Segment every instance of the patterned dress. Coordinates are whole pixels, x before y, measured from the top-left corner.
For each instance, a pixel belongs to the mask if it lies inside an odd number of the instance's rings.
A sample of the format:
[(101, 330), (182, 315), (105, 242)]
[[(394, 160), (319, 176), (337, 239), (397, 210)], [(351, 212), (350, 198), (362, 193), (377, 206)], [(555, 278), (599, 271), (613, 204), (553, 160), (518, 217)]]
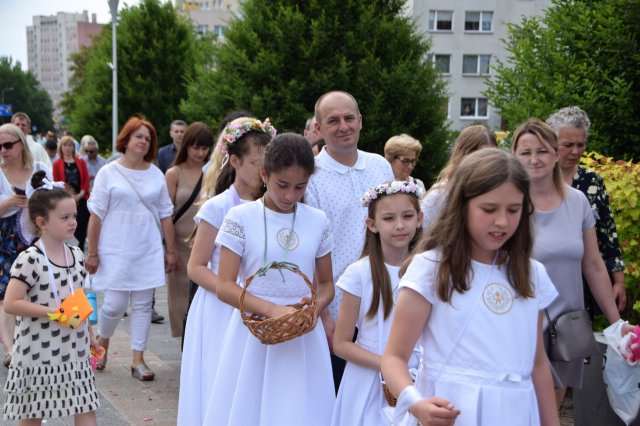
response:
[[(96, 410), (100, 404), (90, 361), (88, 321), (77, 329), (66, 328), (45, 318), (16, 317), (15, 340), (10, 368), (4, 390), (6, 397), (3, 414), (5, 420), (64, 417)], [(56, 302), (50, 289), (47, 262), (39, 248), (32, 246), (19, 255), (11, 270), (11, 277), (24, 282), (28, 287), (26, 300), (45, 306), (55, 306)], [(74, 289), (80, 289), (86, 274), (82, 252), (76, 247), (70, 247), (72, 255), (69, 269), (52, 263), (60, 299), (64, 300), (71, 292), (69, 280), (73, 282)]]
[[(573, 179), (572, 186), (585, 194), (592, 209), (596, 222), (595, 226), (597, 239), (600, 252), (609, 273), (621, 271), (625, 270), (621, 249), (619, 244), (617, 230), (609, 202), (609, 196), (602, 178), (595, 172), (578, 165), (578, 170)], [(585, 306), (593, 316), (601, 313), (601, 312), (590, 291), (588, 285), (584, 282)]]

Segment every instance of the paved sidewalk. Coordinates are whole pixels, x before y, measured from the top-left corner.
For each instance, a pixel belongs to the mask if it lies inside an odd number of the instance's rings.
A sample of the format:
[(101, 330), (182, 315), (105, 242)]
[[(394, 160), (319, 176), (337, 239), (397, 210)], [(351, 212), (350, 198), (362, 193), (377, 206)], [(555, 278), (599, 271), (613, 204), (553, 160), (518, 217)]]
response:
[[(110, 342), (110, 347), (107, 368), (101, 372), (96, 372), (96, 380), (102, 406), (97, 411), (98, 425), (119, 426), (131, 425), (150, 426), (174, 426), (176, 423), (178, 400), (180, 359), (181, 361), (180, 338), (171, 338), (167, 310), (166, 286), (156, 290), (156, 310), (166, 318), (162, 324), (152, 324), (148, 346), (145, 352), (145, 362), (156, 374), (155, 380), (150, 382), (141, 382), (131, 377), (130, 369), (131, 353), (129, 346), (129, 317), (123, 318)], [(51, 426), (74, 425), (73, 417), (46, 420), (44, 424)], [(4, 386), (8, 371), (0, 365), (0, 384)], [(15, 426), (18, 422), (6, 422), (0, 421), (2, 425)], [(4, 350), (0, 347), (0, 359), (4, 358)], [(4, 404), (4, 393), (0, 399), (0, 407)]]

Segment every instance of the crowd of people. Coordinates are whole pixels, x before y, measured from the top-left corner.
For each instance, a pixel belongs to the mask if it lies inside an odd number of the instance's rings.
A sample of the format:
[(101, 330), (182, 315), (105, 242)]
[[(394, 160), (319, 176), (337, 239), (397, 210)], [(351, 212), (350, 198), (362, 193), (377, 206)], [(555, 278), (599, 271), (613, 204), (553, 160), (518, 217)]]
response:
[[(9, 369), (3, 417), (24, 424), (38, 424), (45, 418), (75, 415), (77, 425), (94, 425), (99, 402), (90, 355), (98, 353), (94, 370), (108, 369), (109, 342), (124, 315), (130, 315), (131, 377), (145, 382), (156, 377), (144, 358), (152, 321), (157, 321), (153, 291), (167, 283), (171, 336), (182, 338), (183, 348), (177, 425), (382, 425), (399, 424), (446, 425), (559, 425), (558, 410), (568, 388), (582, 387), (583, 358), (550, 362), (544, 336), (549, 324), (565, 312), (589, 308), (592, 313), (602, 312), (610, 323), (622, 322), (619, 312), (625, 307), (624, 266), (606, 189), (598, 174), (579, 166), (591, 122), (579, 107), (562, 108), (545, 122), (534, 118), (517, 127), (510, 152), (497, 148), (492, 132), (478, 124), (462, 130), (452, 146), (450, 159), (430, 189), (413, 176), (423, 145), (409, 134), (393, 135), (384, 146), (384, 156), (358, 149), (363, 120), (355, 97), (344, 91), (332, 91), (320, 96), (302, 134), (276, 132), (277, 124), (242, 110), (228, 113), (214, 134), (206, 123), (175, 120), (170, 127), (171, 143), (159, 149), (155, 126), (143, 117), (130, 117), (117, 136), (116, 155), (108, 161), (99, 156), (96, 138), (48, 135), (44, 147), (31, 139), (28, 115), (19, 112), (0, 131), (0, 342), (6, 349), (4, 364)], [(60, 301), (79, 292), (87, 278), (104, 295), (95, 332), (79, 313), (59, 310)], [(623, 322), (624, 334), (633, 327)]]

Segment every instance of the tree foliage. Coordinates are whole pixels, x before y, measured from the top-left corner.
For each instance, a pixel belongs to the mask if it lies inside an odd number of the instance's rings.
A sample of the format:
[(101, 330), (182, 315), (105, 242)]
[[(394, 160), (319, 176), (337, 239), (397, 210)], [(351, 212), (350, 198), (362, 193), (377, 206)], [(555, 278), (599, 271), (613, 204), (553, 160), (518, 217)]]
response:
[(446, 156), (446, 101), (445, 85), (426, 58), (429, 42), (419, 34), (411, 20), (398, 14), (404, 1), (396, 0), (282, 0), (278, 1), (248, 0), (241, 7), (240, 19), (233, 20), (225, 34), (225, 42), (216, 44), (211, 63), (198, 69), (196, 78), (189, 86), (189, 98), (181, 104), (181, 109), (189, 119), (218, 123), (225, 114), (234, 109), (248, 109), (260, 118), (270, 117), (277, 129), (301, 131), (307, 118), (312, 115), (315, 102), (320, 95), (331, 90), (344, 90), (356, 96), (363, 118), (363, 127), (359, 146), (365, 150), (381, 153), (386, 140), (394, 134), (407, 133), (423, 141), (424, 150), (415, 174), (426, 179), (435, 175)]
[[(0, 56), (0, 90), (4, 89), (4, 104), (12, 104), (12, 109), (14, 113), (20, 111), (28, 114), (32, 123), (32, 128), (34, 125), (39, 133), (52, 128), (52, 123), (53, 106), (51, 98), (48, 94), (42, 87), (33, 73), (22, 71), (20, 62), (13, 63), (12, 57)], [(11, 117), (6, 117), (3, 122), (9, 122)], [(14, 88), (11, 90), (5, 90), (10, 88)]]
[[(198, 61), (202, 61), (204, 49), (198, 48), (201, 43), (210, 44), (210, 42), (197, 40), (193, 27), (186, 19), (178, 15), (171, 3), (154, 0), (145, 0), (137, 6), (127, 7), (120, 11), (117, 29), (118, 115), (119, 127), (133, 114), (142, 114), (154, 124), (161, 140), (169, 142), (168, 134), (170, 122), (179, 118), (179, 103), (186, 95), (187, 81), (191, 79)], [(105, 26), (90, 48), (84, 49), (74, 56), (75, 80), (71, 81), (72, 89), (64, 97), (63, 106), (74, 134), (80, 135), (90, 133), (100, 141), (111, 141), (112, 113), (112, 72), (108, 64), (112, 61), (111, 45), (112, 41), (112, 25)]]
[(487, 82), (489, 89), (485, 92), (492, 104), (501, 109), (501, 114), (512, 128), (529, 117), (547, 118), (553, 111), (565, 106), (576, 105), (587, 111), (592, 122), (590, 137), (590, 148), (617, 158), (640, 158), (640, 90), (640, 28), (637, 24), (640, 13), (640, 0), (553, 0), (551, 8), (541, 17), (525, 18), (521, 24), (509, 24), (508, 38), (504, 41), (509, 55), (506, 63), (498, 63), (495, 69), (497, 75)]

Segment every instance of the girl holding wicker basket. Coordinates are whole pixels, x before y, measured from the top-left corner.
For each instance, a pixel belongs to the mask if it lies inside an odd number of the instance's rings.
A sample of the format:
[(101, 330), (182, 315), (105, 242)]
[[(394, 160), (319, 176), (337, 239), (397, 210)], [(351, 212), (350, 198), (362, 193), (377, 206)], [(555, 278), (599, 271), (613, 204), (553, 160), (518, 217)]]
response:
[[(400, 266), (422, 234), (422, 213), (418, 202), (424, 194), (424, 189), (411, 181), (391, 181), (377, 186), (367, 191), (361, 199), (361, 204), (368, 209), (365, 242), (361, 259), (348, 266), (336, 284), (344, 292), (333, 338), (333, 347), (336, 354), (347, 361), (333, 413), (332, 425), (357, 426), (389, 425), (392, 409), (386, 408), (396, 403), (385, 398), (380, 372), (382, 354), (391, 325), (398, 288)], [(358, 331), (356, 343), (352, 339), (357, 325)], [(417, 366), (417, 355), (413, 364)]]
[[(267, 147), (260, 175), (267, 189), (265, 195), (259, 200), (234, 207), (229, 210), (216, 237), (216, 246), (220, 248), (217, 293), (221, 301), (240, 309), (232, 315), (220, 351), (220, 359), (202, 424), (275, 426), (300, 424), (324, 426), (330, 423), (335, 398), (329, 352), (324, 330), (318, 317), (334, 296), (330, 253), (333, 247), (333, 237), (327, 217), (323, 212), (300, 202), (315, 166), (313, 153), (307, 141), (300, 135), (285, 133), (275, 137)], [(310, 283), (315, 274), (317, 285)], [(242, 285), (237, 284), (238, 277), (242, 277)]]
[[(553, 391), (553, 382), (542, 338), (543, 310), (558, 295), (543, 266), (531, 258), (532, 242), (531, 218), (533, 210), (527, 172), (513, 156), (499, 149), (487, 148), (470, 154), (463, 159), (452, 178), (449, 192), (442, 210), (427, 237), (418, 244), (412, 257), (405, 262), (406, 269), (400, 281), (400, 292), (391, 330), (382, 361), (382, 370), (389, 389), (397, 398), (393, 424), (416, 424), (416, 419), (423, 425), (483, 426), (488, 425), (559, 425)], [(406, 366), (418, 338), (422, 347), (423, 355), (414, 386)], [(414, 417), (404, 416), (409, 410)]]
[(201, 425), (207, 404), (209, 393), (214, 380), (220, 354), (220, 347), (234, 308), (219, 300), (216, 293), (219, 252), (214, 243), (226, 213), (234, 206), (256, 200), (264, 192), (259, 172), (263, 161), (265, 148), (276, 132), (268, 119), (261, 121), (254, 118), (243, 117), (232, 121), (224, 128), (216, 148), (224, 158), (215, 187), (215, 196), (204, 203), (194, 218), (197, 226), (193, 247), (187, 267), (189, 277), (199, 285), (190, 307), (186, 325), (180, 377), (180, 392), (177, 425), (182, 426)]

